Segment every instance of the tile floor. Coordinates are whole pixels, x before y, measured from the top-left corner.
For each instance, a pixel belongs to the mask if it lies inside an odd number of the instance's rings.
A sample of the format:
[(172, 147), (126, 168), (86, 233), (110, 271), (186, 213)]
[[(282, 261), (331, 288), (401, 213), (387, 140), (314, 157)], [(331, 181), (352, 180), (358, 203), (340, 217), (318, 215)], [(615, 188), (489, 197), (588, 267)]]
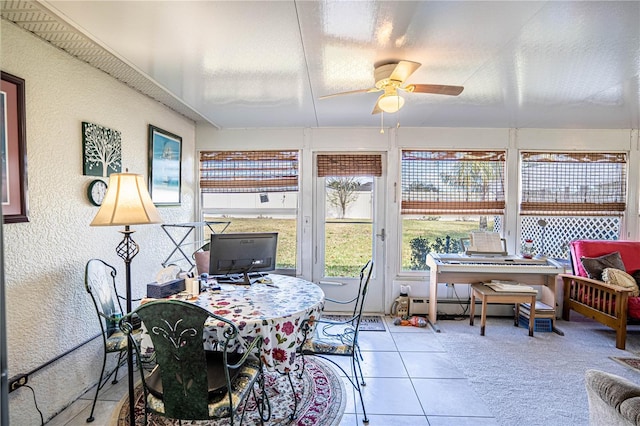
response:
[[(367, 383), (364, 389), (364, 398), (371, 425), (416, 426), (442, 426), (449, 425), (464, 426), (497, 425), (488, 408), (470, 387), (467, 379), (448, 360), (447, 355), (435, 337), (432, 328), (401, 327), (392, 325), (392, 318), (385, 318), (387, 331), (383, 332), (367, 331), (361, 332), (359, 339), (364, 358), (363, 371)], [(124, 378), (116, 385), (108, 385), (100, 394), (92, 426), (110, 425), (112, 416), (120, 400), (127, 390), (127, 382)], [(86, 419), (90, 411), (94, 388), (49, 422), (49, 426), (71, 426), (86, 425)], [(348, 396), (341, 426), (362, 426), (362, 410), (359, 398), (348, 381), (344, 379)], [(338, 357), (349, 372), (347, 359)]]

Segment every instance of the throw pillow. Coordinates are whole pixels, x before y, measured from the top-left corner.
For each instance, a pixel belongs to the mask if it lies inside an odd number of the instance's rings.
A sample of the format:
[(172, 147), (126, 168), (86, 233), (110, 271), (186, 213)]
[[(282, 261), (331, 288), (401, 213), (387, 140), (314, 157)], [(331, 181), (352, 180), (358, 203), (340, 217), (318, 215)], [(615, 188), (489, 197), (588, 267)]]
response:
[(631, 274), (634, 279), (635, 279), (636, 283), (640, 286), (640, 270), (638, 270)]
[(633, 289), (633, 290), (630, 294), (631, 297), (636, 297), (640, 295), (640, 289), (637, 284), (634, 278), (630, 275), (623, 271), (619, 269), (609, 268), (605, 268), (602, 273), (602, 280), (607, 283)]
[(585, 257), (581, 257), (581, 262), (589, 278), (603, 281), (602, 280), (602, 271), (606, 268), (613, 268), (625, 271), (626, 269), (619, 252), (615, 252), (594, 258)]

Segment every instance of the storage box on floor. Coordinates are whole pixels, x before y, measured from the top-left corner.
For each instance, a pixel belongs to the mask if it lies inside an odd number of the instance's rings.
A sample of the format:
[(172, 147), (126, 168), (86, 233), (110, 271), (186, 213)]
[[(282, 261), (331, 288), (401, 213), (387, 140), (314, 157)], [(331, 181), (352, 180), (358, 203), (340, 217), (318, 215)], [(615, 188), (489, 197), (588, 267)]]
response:
[[(553, 331), (553, 319), (555, 316), (555, 309), (539, 301), (536, 301), (535, 309), (534, 332), (549, 332)], [(519, 307), (519, 312), (518, 323), (520, 327), (528, 328), (529, 324), (530, 312), (531, 307), (529, 303), (522, 303)]]

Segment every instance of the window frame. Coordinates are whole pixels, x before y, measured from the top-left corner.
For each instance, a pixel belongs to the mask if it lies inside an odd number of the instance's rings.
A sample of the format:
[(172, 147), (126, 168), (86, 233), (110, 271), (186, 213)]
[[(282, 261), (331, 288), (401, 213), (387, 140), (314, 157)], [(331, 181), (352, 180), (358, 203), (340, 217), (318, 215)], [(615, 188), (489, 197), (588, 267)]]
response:
[[(437, 216), (444, 217), (449, 222), (452, 217), (472, 216), (476, 218), (483, 216), (491, 217), (491, 221), (498, 225), (498, 232), (502, 235), (504, 231), (504, 222), (506, 218), (507, 202), (506, 186), (508, 150), (499, 148), (495, 149), (429, 149), (407, 148), (400, 151), (399, 170), (401, 184), (400, 193), (401, 202), (398, 209), (398, 226), (400, 238), (398, 240), (398, 276), (423, 276), (429, 269), (403, 269), (403, 263), (409, 259), (404, 259), (403, 254), (406, 248), (403, 242), (405, 233), (404, 216)], [(404, 168), (405, 153), (412, 155), (418, 152), (434, 153), (433, 158), (423, 161), (478, 161), (497, 162), (501, 163), (499, 177), (501, 190), (495, 192), (502, 197), (492, 201), (478, 201), (475, 208), (469, 208), (467, 203), (462, 208), (452, 209), (443, 203), (437, 204), (432, 202), (434, 209), (421, 212), (417, 209), (403, 208), (403, 204), (409, 208), (410, 204), (405, 202), (405, 190), (404, 186), (409, 184), (405, 179)], [(446, 235), (441, 235), (442, 240), (446, 242)], [(430, 241), (431, 245), (437, 244), (437, 241)], [(452, 202), (450, 206), (456, 206)], [(495, 217), (499, 217), (497, 223)]]
[[(300, 149), (282, 149), (278, 150), (244, 149), (237, 150), (229, 149), (212, 150), (211, 149), (198, 151), (199, 165), (197, 182), (199, 213), (202, 221), (208, 216), (216, 220), (221, 216), (230, 215), (260, 215), (264, 213), (271, 215), (281, 215), (290, 216), (295, 219), (295, 268), (277, 268), (273, 273), (296, 276), (300, 274), (301, 268), (301, 248), (298, 236), (300, 232), (300, 198), (302, 194), (300, 189), (301, 185), (300, 167), (302, 156)], [(295, 185), (291, 185), (291, 176), (280, 181), (286, 184), (278, 186), (273, 181), (271, 186), (257, 186), (253, 188), (248, 185), (239, 185), (235, 184), (227, 185), (222, 184), (215, 186), (216, 190), (202, 190), (203, 157), (212, 153), (220, 154), (221, 159), (215, 161), (223, 161), (225, 154), (239, 156), (246, 154), (258, 156), (263, 165), (266, 160), (264, 156), (272, 154), (279, 158), (278, 160), (295, 162)], [(270, 191), (281, 193), (296, 193), (296, 206), (289, 208), (278, 208), (262, 209), (247, 207), (205, 207), (204, 198), (207, 194), (260, 194), (269, 193)], [(252, 161), (252, 158), (248, 158), (240, 161)], [(204, 229), (201, 236), (199, 238), (204, 238)], [(252, 182), (248, 180), (243, 183)], [(295, 190), (290, 189), (295, 186)]]

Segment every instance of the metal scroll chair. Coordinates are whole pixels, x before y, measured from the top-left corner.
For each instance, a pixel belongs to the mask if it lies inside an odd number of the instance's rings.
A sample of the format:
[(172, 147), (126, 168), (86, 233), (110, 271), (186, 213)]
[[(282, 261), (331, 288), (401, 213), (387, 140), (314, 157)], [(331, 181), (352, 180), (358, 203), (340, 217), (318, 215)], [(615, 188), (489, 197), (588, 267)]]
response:
[[(115, 282), (116, 272), (115, 268), (99, 259), (92, 259), (87, 262), (85, 270), (85, 288), (90, 295), (96, 310), (100, 324), (104, 350), (102, 367), (93, 402), (90, 415), (86, 421), (91, 422), (95, 420), (93, 416), (98, 394), (113, 375), (112, 384), (117, 384), (119, 368), (126, 358), (127, 348), (127, 337), (118, 328), (118, 321), (122, 315), (121, 297), (118, 295)], [(115, 369), (105, 376), (108, 354), (117, 354), (117, 359)], [(135, 337), (141, 336), (140, 330), (135, 330)]]
[[(145, 426), (149, 412), (179, 420), (204, 420), (228, 418), (232, 426), (240, 405), (252, 394), (255, 400), (261, 423), (269, 419), (271, 412), (268, 399), (265, 394), (262, 361), (259, 355), (263, 338), (255, 338), (249, 344), (239, 336), (239, 330), (231, 321), (213, 314), (196, 305), (178, 300), (158, 300), (141, 305), (132, 313), (139, 316), (149, 335), (155, 349), (157, 366), (147, 377), (140, 368), (145, 405)], [(218, 346), (222, 351), (206, 351), (203, 345), (205, 322), (208, 328), (215, 327), (220, 340)], [(128, 314), (119, 323), (125, 335), (129, 333)], [(134, 346), (138, 354), (140, 349), (136, 342)], [(256, 392), (256, 383), (261, 391)], [(243, 409), (240, 424), (244, 417)]]
[(346, 300), (338, 300), (330, 298), (325, 297), (325, 301), (327, 301), (342, 305), (348, 305), (353, 303), (353, 307), (352, 318), (356, 316), (357, 313), (360, 306), (359, 303), (362, 293), (363, 286), (366, 281), (365, 279), (365, 271), (369, 265), (373, 261), (369, 260), (360, 270), (360, 276), (358, 289), (354, 297), (350, 299)]
[[(363, 412), (363, 423), (369, 423), (362, 394), (362, 386), (366, 385), (364, 380), (360, 362), (362, 358), (358, 344), (358, 334), (364, 305), (373, 267), (373, 261), (369, 261), (360, 271), (360, 288), (358, 296), (354, 299), (356, 303), (353, 316), (343, 321), (337, 321), (322, 319), (317, 320), (314, 324), (305, 323), (302, 327), (304, 338), (300, 351), (302, 355), (302, 371), (304, 371), (305, 356), (310, 355), (318, 356), (334, 364), (342, 371), (358, 393), (361, 401)], [(351, 361), (351, 376), (330, 356), (342, 356), (349, 357)]]

